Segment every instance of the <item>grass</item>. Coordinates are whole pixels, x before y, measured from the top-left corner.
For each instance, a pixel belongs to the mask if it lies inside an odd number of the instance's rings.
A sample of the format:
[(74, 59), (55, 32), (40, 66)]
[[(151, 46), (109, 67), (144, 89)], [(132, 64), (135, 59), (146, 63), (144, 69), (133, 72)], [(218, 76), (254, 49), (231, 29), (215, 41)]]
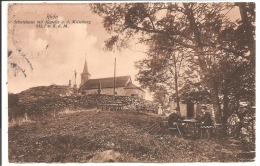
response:
[(69, 114), (80, 113), (86, 111), (99, 111), (96, 109), (92, 109), (86, 110), (80, 109), (82, 110), (71, 110), (67, 108), (68, 109), (66, 109), (63, 111), (58, 112), (58, 114)]
[(240, 151), (240, 147), (229, 143), (225, 140), (217, 140), (213, 139), (209, 140), (202, 139), (194, 140), (184, 140), (173, 136), (169, 134), (153, 135), (146, 133), (149, 126), (164, 119), (162, 117), (150, 115), (143, 113), (128, 111), (117, 112), (111, 111), (98, 111), (94, 110), (82, 111), (77, 111), (72, 113), (68, 109), (66, 112), (58, 114), (57, 116), (46, 119), (42, 119), (33, 123), (26, 123), (9, 127), (9, 162), (15, 163), (26, 162), (68, 162), (72, 163), (77, 162), (88, 162), (91, 157), (96, 153), (111, 149), (120, 152), (119, 162), (235, 162), (246, 161), (237, 155)]
[(26, 123), (34, 123), (34, 121), (33, 121), (27, 117), (21, 117), (17, 118), (11, 118), (8, 125), (10, 127), (19, 126)]

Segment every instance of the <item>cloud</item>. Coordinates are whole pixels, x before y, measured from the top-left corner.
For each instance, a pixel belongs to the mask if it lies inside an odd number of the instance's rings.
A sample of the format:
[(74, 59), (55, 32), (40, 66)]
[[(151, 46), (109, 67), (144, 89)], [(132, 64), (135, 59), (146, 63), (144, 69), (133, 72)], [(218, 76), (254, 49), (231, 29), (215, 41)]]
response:
[(46, 47), (48, 44), (47, 40), (45, 40), (36, 36), (36, 31), (35, 29), (32, 29), (28, 30), (28, 35), (27, 42), (23, 42), (27, 44), (27, 47), (24, 46), (23, 48), (27, 48), (29, 50), (24, 50), (29, 53), (31, 52), (33, 54), (44, 51), (46, 48)]
[[(32, 70), (26, 70), (28, 76), (25, 78), (21, 75), (14, 77), (10, 72), (9, 77), (9, 90), (16, 93), (31, 87), (54, 84), (61, 85), (68, 85), (70, 79), (74, 84), (74, 71), (77, 70), (77, 79), (76, 81), (79, 86), (80, 83), (80, 75), (83, 69), (84, 62), (86, 57), (91, 78), (112, 77), (114, 73), (114, 58), (117, 58), (116, 76), (131, 75), (133, 82), (135, 79), (134, 77), (137, 71), (134, 67), (134, 61), (144, 57), (143, 53), (137, 51), (125, 50), (113, 52), (108, 52), (101, 49), (102, 44), (107, 37), (104, 29), (102, 31), (102, 24), (100, 19), (91, 20), (91, 14), (87, 14), (89, 20), (96, 23), (94, 24), (71, 24), (66, 28), (49, 28), (43, 29), (32, 27), (26, 27), (21, 26), (16, 29), (16, 37), (19, 41), (23, 50), (31, 53), (30, 60), (34, 69)], [(68, 16), (64, 16), (59, 12), (59, 19), (66, 21)], [(141, 49), (133, 47), (133, 49), (139, 50)]]

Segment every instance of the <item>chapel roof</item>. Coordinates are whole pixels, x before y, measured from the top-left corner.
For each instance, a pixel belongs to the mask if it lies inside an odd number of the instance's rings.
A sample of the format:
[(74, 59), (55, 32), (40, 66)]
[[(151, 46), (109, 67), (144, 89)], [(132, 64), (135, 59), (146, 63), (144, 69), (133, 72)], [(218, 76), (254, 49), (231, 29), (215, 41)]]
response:
[(86, 59), (85, 62), (82, 74), (85, 74), (90, 75), (89, 70), (88, 72), (88, 67)]
[(131, 82), (130, 82), (123, 88), (128, 89), (138, 89), (144, 91), (144, 90), (137, 86)]
[[(103, 89), (104, 88), (113, 88), (114, 86), (114, 77), (107, 77), (109, 78), (104, 78), (90, 79), (81, 86), (82, 91), (83, 90), (94, 89), (98, 89), (100, 84), (101, 84), (101, 88)], [(119, 77), (115, 77), (116, 83), (115, 82), (115, 87), (125, 87), (130, 81), (131, 83), (131, 77), (129, 76), (117, 76)]]

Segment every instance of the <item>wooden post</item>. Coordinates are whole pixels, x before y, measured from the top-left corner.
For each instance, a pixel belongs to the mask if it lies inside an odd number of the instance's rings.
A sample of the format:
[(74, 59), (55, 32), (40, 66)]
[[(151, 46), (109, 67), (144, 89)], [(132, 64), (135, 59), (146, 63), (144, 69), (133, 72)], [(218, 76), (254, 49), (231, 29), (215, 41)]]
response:
[(113, 90), (113, 99), (115, 102), (115, 94), (116, 80), (116, 59), (115, 57), (114, 68), (114, 83), (113, 87), (114, 85)]
[(26, 112), (24, 115), (25, 115), (25, 121), (28, 121), (28, 117)]
[(76, 88), (77, 87), (76, 80), (77, 75), (77, 71), (75, 69), (74, 73), (75, 81), (74, 87)]

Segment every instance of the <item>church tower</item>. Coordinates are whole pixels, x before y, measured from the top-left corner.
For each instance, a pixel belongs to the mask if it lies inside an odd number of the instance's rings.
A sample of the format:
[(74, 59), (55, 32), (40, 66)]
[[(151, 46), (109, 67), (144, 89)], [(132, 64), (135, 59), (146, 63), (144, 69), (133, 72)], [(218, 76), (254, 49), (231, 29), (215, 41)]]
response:
[(90, 75), (91, 76), (89, 72), (88, 71), (87, 61), (85, 59), (84, 69), (83, 67), (83, 72), (81, 74), (81, 82), (80, 86), (81, 86), (90, 79)]

